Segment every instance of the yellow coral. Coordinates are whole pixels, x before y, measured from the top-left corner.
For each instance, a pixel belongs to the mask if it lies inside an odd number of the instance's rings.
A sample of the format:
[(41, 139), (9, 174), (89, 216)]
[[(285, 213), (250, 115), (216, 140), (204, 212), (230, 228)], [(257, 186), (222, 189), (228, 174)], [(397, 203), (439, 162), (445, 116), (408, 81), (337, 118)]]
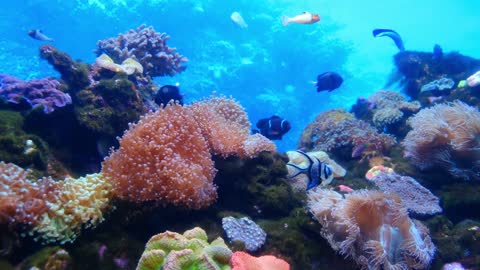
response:
[(103, 212), (109, 207), (109, 203), (112, 195), (112, 188), (110, 183), (104, 180), (102, 174), (92, 174), (76, 179), (68, 178), (63, 181), (55, 182), (57, 193), (46, 204), (48, 208), (46, 212), (40, 217), (39, 221), (34, 227), (30, 234), (39, 233), (36, 239), (46, 242), (60, 241), (62, 243), (73, 241), (83, 226), (88, 228), (96, 225), (104, 220)]

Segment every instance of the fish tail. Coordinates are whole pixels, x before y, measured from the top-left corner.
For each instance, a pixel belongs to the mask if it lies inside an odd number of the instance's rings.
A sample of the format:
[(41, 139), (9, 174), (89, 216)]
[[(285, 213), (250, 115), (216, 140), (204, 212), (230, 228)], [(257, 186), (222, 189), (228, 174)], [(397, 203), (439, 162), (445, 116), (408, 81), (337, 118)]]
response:
[(295, 168), (298, 171), (293, 174), (294, 175), (289, 176), (289, 178), (293, 178), (303, 173), (306, 173), (307, 171), (307, 169), (302, 168), (296, 165), (291, 163), (287, 163), (287, 165), (288, 165)]
[(286, 26), (290, 23), (289, 19), (290, 18), (286, 16), (282, 16), (282, 25), (285, 26)]

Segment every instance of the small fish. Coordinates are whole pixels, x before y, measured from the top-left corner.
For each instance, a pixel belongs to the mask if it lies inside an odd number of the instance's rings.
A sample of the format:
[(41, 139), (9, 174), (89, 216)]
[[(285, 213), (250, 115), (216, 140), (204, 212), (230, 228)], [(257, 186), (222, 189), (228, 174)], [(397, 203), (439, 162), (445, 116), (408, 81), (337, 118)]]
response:
[(291, 125), (287, 120), (275, 115), (271, 116), (273, 117), (260, 119), (256, 124), (256, 127), (260, 130), (256, 131), (271, 140), (281, 140), (283, 135), (284, 135), (291, 129)]
[(161, 106), (161, 104), (166, 105), (171, 100), (178, 101), (180, 105), (183, 105), (183, 95), (180, 94), (180, 91), (178, 87), (174, 85), (165, 85), (160, 88), (156, 94), (154, 99), (155, 103)]
[(286, 26), (290, 24), (290, 23), (303, 24), (312, 24), (317, 22), (320, 21), (320, 16), (317, 14), (310, 14), (310, 13), (305, 11), (305, 12), (292, 18), (286, 16), (282, 16), (282, 22), (283, 26)]
[(432, 60), (436, 61), (440, 60), (443, 56), (443, 51), (440, 45), (436, 44), (435, 44), (433, 49), (433, 53)]
[(242, 28), (247, 28), (248, 26), (242, 16), (241, 16), (239, 12), (236, 11), (232, 13), (230, 17), (233, 22)]
[(29, 36), (35, 39), (43, 41), (53, 41), (55, 40), (51, 38), (42, 33), (42, 31), (38, 29), (34, 29), (36, 30), (29, 30), (28, 33)]
[(400, 36), (396, 31), (389, 29), (374, 29), (372, 33), (374, 37), (378, 37), (387, 36), (391, 38), (395, 43), (397, 47), (400, 51), (404, 51), (405, 50), (403, 42)]
[(338, 88), (342, 85), (343, 81), (343, 79), (338, 73), (334, 72), (326, 72), (317, 76), (317, 83), (316, 81), (317, 92), (328, 90), (328, 92), (332, 91)]
[(338, 189), (342, 192), (350, 193), (354, 191), (353, 189), (348, 186), (344, 185), (340, 185), (339, 184)]
[(287, 165), (291, 166), (298, 170), (298, 171), (289, 178), (297, 177), (298, 175), (304, 173), (308, 176), (307, 191), (319, 185), (323, 182), (330, 182), (334, 176), (333, 177), (333, 172), (331, 168), (327, 165), (323, 163), (316, 157), (312, 159), (309, 155), (302, 151), (299, 150), (295, 151), (306, 157), (309, 162), (308, 168), (302, 168), (296, 165), (291, 163), (287, 163)]

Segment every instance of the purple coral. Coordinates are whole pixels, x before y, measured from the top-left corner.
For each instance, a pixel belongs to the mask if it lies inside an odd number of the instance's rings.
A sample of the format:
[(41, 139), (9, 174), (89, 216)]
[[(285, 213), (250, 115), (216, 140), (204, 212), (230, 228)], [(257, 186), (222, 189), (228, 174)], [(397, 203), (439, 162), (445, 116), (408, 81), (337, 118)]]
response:
[(129, 32), (120, 35), (116, 38), (111, 38), (99, 41), (98, 40), (96, 54), (100, 55), (104, 53), (111, 57), (116, 63), (120, 63), (128, 58), (133, 57), (142, 65), (146, 74), (153, 77), (158, 76), (173, 76), (174, 74), (182, 72), (186, 67), (182, 65), (188, 60), (178, 53), (175, 48), (171, 48), (166, 45), (166, 42), (170, 37), (164, 33), (157, 32), (150, 26), (148, 28), (143, 24), (136, 29), (127, 31)]
[(232, 241), (240, 241), (244, 243), (247, 251), (253, 252), (259, 249), (265, 242), (266, 238), (266, 234), (264, 230), (253, 221), (247, 217), (239, 218), (239, 219), (232, 217), (226, 217), (222, 219), (222, 226), (226, 233), (229, 240)]
[(50, 78), (45, 78), (27, 81), (24, 81), (6, 74), (0, 74), (0, 97), (8, 102), (18, 104), (22, 99), (28, 102), (33, 107), (43, 105), (44, 112), (48, 114), (54, 111), (55, 107), (59, 108), (71, 103), (72, 101), (70, 95), (61, 91), (60, 88), (61, 84), (58, 80)]
[(381, 172), (371, 180), (379, 187), (380, 190), (389, 193), (396, 193), (401, 199), (403, 204), (409, 212), (424, 215), (430, 215), (442, 212), (442, 209), (439, 204), (439, 198), (434, 195), (427, 189), (417, 182), (414, 178), (407, 176), (402, 176), (395, 173), (389, 173)]

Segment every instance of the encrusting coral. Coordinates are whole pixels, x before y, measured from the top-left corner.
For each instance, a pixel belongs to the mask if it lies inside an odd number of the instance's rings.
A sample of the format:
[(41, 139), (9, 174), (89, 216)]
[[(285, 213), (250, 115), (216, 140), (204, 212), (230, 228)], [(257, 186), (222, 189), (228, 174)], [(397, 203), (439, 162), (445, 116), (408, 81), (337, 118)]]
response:
[(209, 243), (207, 235), (205, 231), (198, 227), (186, 231), (182, 234), (168, 231), (158, 234), (150, 238), (140, 259), (137, 266), (136, 270), (155, 270), (159, 269), (168, 270), (174, 270), (178, 269), (189, 270), (225, 270), (230, 269), (229, 262), (232, 252), (220, 237)]
[(368, 102), (370, 103), (373, 108), (373, 123), (378, 127), (383, 127), (387, 125), (393, 124), (399, 121), (407, 114), (408, 115), (418, 111), (420, 108), (420, 103), (417, 101), (408, 102), (403, 95), (397, 92), (389, 90), (382, 90), (376, 92), (368, 98)]
[(371, 125), (364, 121), (355, 119), (354, 115), (349, 113), (342, 109), (326, 111), (318, 115), (303, 131), (299, 144), (299, 148), (307, 151), (316, 150), (320, 150), (330, 152), (338, 148), (345, 146), (352, 147), (351, 156), (356, 157), (370, 155), (380, 155), (390, 149), (396, 142), (395, 137), (385, 134), (379, 134)]
[(308, 193), (308, 207), (318, 222), (322, 225), (321, 234), (335, 250), (341, 254), (351, 258), (364, 269), (380, 270), (411, 269), (426, 269), (432, 260), (435, 252), (435, 248), (428, 234), (428, 229), (419, 222), (411, 220), (408, 216), (407, 211), (402, 205), (400, 198), (395, 195), (376, 191), (361, 190), (352, 192), (344, 197), (338, 192), (318, 188)]

